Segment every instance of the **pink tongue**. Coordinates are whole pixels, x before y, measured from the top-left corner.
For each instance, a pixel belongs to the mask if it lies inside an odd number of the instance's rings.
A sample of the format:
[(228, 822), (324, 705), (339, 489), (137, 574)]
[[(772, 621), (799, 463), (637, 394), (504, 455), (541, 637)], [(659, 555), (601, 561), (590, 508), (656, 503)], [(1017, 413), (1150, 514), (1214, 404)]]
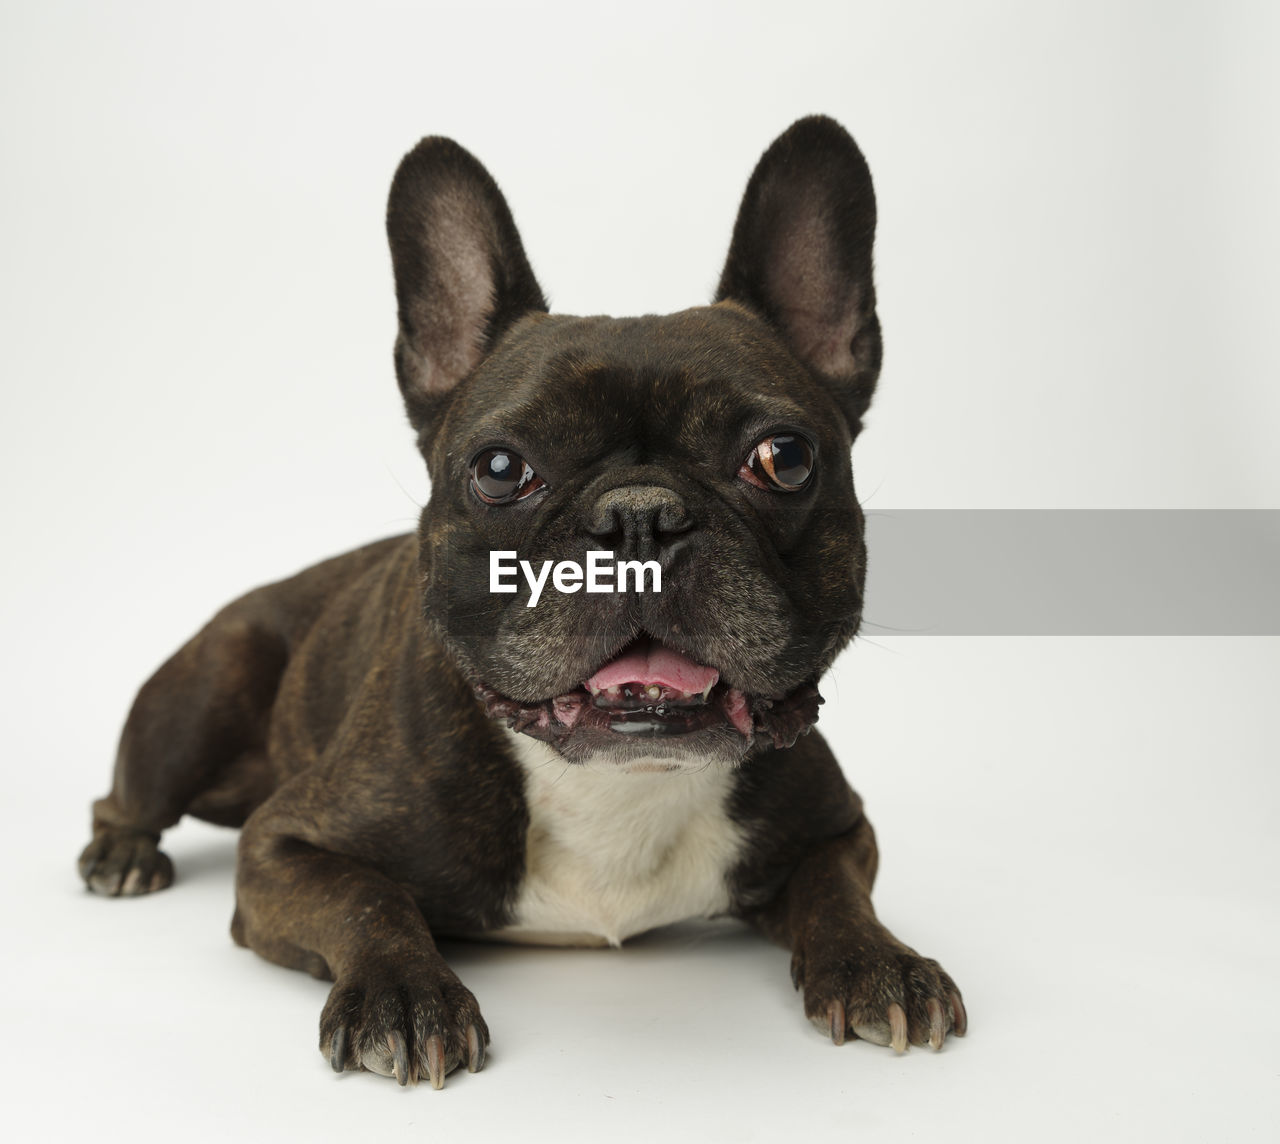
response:
[(702, 692), (715, 684), (720, 676), (714, 668), (696, 663), (687, 657), (654, 641), (626, 652), (597, 671), (585, 682), (589, 690), (597, 690), (629, 683), (655, 684), (686, 692)]

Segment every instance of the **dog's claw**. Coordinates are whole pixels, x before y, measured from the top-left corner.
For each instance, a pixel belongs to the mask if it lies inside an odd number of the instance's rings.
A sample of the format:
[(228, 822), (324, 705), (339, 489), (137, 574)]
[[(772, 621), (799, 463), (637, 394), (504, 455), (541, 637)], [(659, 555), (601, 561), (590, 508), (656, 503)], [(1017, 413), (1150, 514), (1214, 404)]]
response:
[(168, 856), (158, 849), (158, 836), (124, 828), (101, 831), (84, 849), (78, 863), (79, 871), (88, 888), (101, 895), (115, 897), (137, 896), (165, 888), (173, 882), (173, 866)]
[(937, 998), (931, 998), (925, 1003), (930, 1022), (929, 1045), (936, 1052), (942, 1048), (945, 1031), (944, 1016), (942, 1006)]
[(896, 1003), (891, 1003), (888, 1008), (888, 1018), (890, 1029), (890, 1045), (896, 1053), (906, 1053), (908, 1046), (908, 1030), (906, 1013), (902, 1006)]
[(429, 1080), (433, 1089), (438, 1090), (444, 1088), (445, 1070), (445, 1050), (443, 1038), (438, 1034), (434, 1034), (426, 1041), (425, 1050)]
[(828, 1007), (828, 1022), (831, 1039), (835, 1045), (842, 1045), (845, 1040), (846, 1018), (845, 1008), (843, 1002), (835, 999)]
[(485, 1061), (485, 1048), (484, 1041), (474, 1024), (468, 1026), (466, 1035), (468, 1055), (468, 1071), (474, 1073), (478, 1072), (483, 1068)]
[(488, 1031), (473, 996), (439, 960), (414, 963), (371, 961), (342, 976), (334, 985), (321, 1017), (319, 1046), (332, 1067), (338, 1071), (363, 1070), (393, 1078), (401, 1086), (412, 1086), (429, 1080), (432, 1088), (443, 1088), (447, 1072), (466, 1063), (472, 1072), (483, 1067)]
[(330, 1064), (334, 1071), (340, 1073), (344, 1071), (346, 1060), (348, 1041), (348, 1028), (344, 1025), (338, 1028), (332, 1039), (330, 1055)]
[(953, 991), (950, 995), (950, 999), (953, 1018), (953, 1033), (957, 1036), (964, 1036), (967, 1031), (967, 1014), (961, 998), (958, 992)]
[[(967, 1019), (955, 984), (936, 961), (923, 957), (885, 933), (873, 931), (849, 934), (850, 952), (833, 956), (820, 945), (793, 950), (793, 959), (804, 966), (803, 992), (806, 1017), (825, 1035), (837, 1043), (855, 1038), (891, 1048), (897, 1054), (907, 1053), (910, 1044), (931, 1046), (935, 1051), (941, 1049), (949, 1033), (963, 1034)], [(835, 1025), (837, 1014), (843, 1018), (843, 1037), (838, 1036)]]
[(409, 1083), (410, 1073), (407, 1049), (403, 1035), (396, 1029), (387, 1034), (387, 1043), (392, 1055), (393, 1067), (393, 1074), (399, 1085), (403, 1087)]

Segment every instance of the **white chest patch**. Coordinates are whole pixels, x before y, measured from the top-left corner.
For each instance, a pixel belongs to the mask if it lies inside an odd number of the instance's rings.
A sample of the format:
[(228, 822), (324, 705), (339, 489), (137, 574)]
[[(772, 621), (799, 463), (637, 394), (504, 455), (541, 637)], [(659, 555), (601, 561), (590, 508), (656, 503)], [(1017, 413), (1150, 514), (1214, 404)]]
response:
[(509, 741), (525, 773), (529, 821), (525, 876), (516, 901), (513, 924), (486, 936), (512, 941), (557, 944), (618, 945), (629, 936), (676, 921), (722, 913), (730, 906), (727, 875), (737, 861), (743, 842), (742, 829), (727, 816), (726, 805), (734, 780), (731, 770), (716, 766), (690, 772), (624, 771), (569, 765), (545, 744), (509, 731)]

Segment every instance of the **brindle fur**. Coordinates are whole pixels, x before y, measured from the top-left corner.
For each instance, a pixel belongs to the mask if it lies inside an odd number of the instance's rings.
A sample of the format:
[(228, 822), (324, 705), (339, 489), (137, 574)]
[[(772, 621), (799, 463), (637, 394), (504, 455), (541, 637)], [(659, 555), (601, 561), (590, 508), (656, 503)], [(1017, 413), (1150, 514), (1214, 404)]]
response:
[[(105, 894), (146, 893), (173, 880), (158, 838), (184, 814), (241, 827), (233, 937), (266, 958), (336, 982), (321, 1019), (321, 1048), (335, 1065), (440, 1081), (457, 1064), (480, 1068), (489, 1034), (474, 998), (439, 956), (432, 934), (473, 935), (508, 926), (525, 867), (526, 808), (522, 773), (472, 690), (477, 679), (520, 701), (539, 701), (574, 686), (642, 629), (713, 664), (741, 689), (764, 697), (816, 682), (858, 628), (866, 557), (848, 457), (879, 373), (880, 339), (870, 272), (875, 203), (863, 158), (838, 124), (818, 118), (798, 122), (763, 158), (747, 189), (716, 304), (666, 317), (622, 319), (550, 317), (498, 188), (475, 160), (450, 140), (426, 139), (401, 164), (387, 213), (400, 308), (397, 374), (434, 486), (416, 535), (383, 540), (253, 592), (226, 607), (143, 686), (124, 729), (111, 794), (94, 804), (94, 837), (80, 861), (88, 885)], [(902, 1043), (898, 1009), (913, 1044), (963, 1030), (963, 1007), (951, 979), (882, 929), (869, 903), (877, 850), (859, 801), (818, 733), (783, 752), (730, 731), (699, 740), (703, 757), (738, 770), (730, 810), (749, 842), (729, 880), (733, 912), (790, 947), (807, 1014), (841, 1040), (851, 1034)], [(535, 563), (581, 553), (584, 534), (665, 565), (662, 595), (546, 595), (535, 610), (486, 591), (489, 549), (514, 549)], [(821, 458), (812, 488), (790, 497), (746, 488), (735, 470), (753, 443), (780, 424), (810, 432)], [(547, 495), (495, 511), (468, 493), (468, 460), (492, 442), (519, 449), (548, 482)], [(680, 502), (681, 528), (626, 499), (638, 487)]]

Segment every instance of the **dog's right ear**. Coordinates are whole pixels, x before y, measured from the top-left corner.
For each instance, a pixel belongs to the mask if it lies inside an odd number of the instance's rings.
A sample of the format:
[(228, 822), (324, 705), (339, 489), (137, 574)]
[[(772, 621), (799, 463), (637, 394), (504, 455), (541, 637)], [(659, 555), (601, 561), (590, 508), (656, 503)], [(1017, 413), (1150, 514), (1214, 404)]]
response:
[(394, 178), (388, 200), (387, 225), (398, 303), (399, 331), (395, 355), (397, 376), (411, 423), (420, 434), (431, 423), (456, 386), (477, 366), (504, 331), (524, 313), (547, 310), (547, 303), (532, 272), (506, 201), (489, 173), (470, 153), (448, 138), (428, 136), (404, 157)]

